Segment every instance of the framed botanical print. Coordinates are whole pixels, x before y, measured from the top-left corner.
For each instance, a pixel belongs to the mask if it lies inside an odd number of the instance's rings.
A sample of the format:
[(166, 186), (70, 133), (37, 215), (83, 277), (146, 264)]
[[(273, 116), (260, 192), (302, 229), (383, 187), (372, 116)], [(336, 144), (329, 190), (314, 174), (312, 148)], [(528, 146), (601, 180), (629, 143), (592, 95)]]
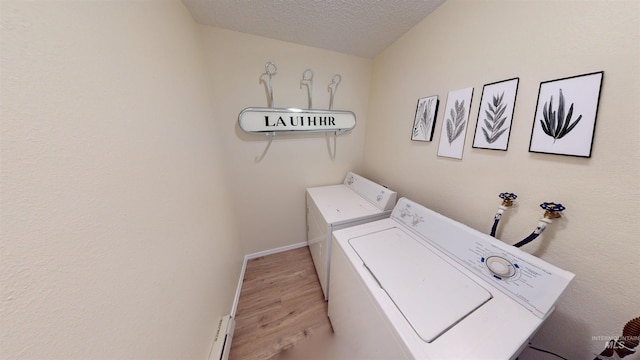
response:
[(501, 150), (506, 151), (508, 146), (512, 122), (519, 79), (514, 77), (513, 79), (506, 80), (484, 85), (481, 100), (473, 143), (473, 148)]
[(418, 102), (414, 119), (411, 140), (420, 141), (432, 141), (433, 134), (439, 101), (437, 96), (426, 97), (418, 99)]
[(454, 91), (448, 93), (444, 116), (444, 121), (442, 127), (438, 150), (438, 156), (462, 159), (464, 145), (467, 128), (469, 113), (473, 92), (473, 87)]
[(591, 153), (603, 76), (603, 71), (581, 75), (543, 82), (540, 85), (529, 150), (531, 152), (586, 157), (591, 157)]

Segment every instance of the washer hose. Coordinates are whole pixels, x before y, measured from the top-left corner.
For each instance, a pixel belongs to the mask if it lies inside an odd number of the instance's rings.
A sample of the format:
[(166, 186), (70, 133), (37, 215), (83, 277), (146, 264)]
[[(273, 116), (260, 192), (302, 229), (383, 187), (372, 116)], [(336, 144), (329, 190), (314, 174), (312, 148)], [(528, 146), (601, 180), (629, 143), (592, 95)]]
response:
[(503, 199), (502, 204), (498, 208), (498, 210), (494, 216), (494, 222), (490, 234), (491, 236), (495, 237), (496, 231), (500, 220), (505, 210), (513, 204), (513, 200), (517, 199), (517, 194), (511, 193), (506, 192), (499, 194), (499, 197)]
[(559, 213), (566, 209), (562, 204), (550, 203), (545, 202), (539, 206), (545, 210), (544, 217), (540, 219), (536, 228), (531, 234), (519, 242), (513, 245), (515, 247), (521, 247), (529, 243), (535, 239), (545, 230), (548, 225), (552, 223), (554, 218), (558, 218), (562, 215)]

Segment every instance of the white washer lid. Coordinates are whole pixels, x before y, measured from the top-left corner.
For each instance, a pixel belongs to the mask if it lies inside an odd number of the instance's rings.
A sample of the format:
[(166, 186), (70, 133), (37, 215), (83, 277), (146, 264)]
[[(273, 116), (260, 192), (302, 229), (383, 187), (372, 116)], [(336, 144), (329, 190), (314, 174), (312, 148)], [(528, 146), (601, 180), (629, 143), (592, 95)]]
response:
[(476, 309), (492, 298), (490, 293), (417, 240), (399, 228), (395, 227), (374, 233), (350, 239), (349, 242), (369, 270), (420, 338), (427, 342), (431, 342)]

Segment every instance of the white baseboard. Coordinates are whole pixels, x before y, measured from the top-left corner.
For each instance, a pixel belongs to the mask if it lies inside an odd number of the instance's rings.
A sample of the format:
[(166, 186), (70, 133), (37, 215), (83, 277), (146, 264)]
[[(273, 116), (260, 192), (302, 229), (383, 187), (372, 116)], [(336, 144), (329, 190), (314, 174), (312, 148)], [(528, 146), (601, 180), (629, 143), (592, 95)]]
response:
[(277, 248), (254, 253), (245, 255), (237, 286), (235, 295), (230, 316), (235, 319), (236, 312), (241, 290), (245, 272), (248, 260), (257, 258), (263, 256), (274, 254), (303, 247), (308, 246), (308, 241), (298, 243)]
[(236, 291), (231, 311), (230, 316), (235, 319), (236, 312), (241, 290), (245, 272), (248, 259), (245, 255), (239, 278), (237, 285)]
[(250, 254), (245, 255), (245, 262), (246, 264), (246, 260), (257, 258), (263, 256), (274, 254), (303, 247), (307, 246), (308, 244), (306, 241), (282, 247)]

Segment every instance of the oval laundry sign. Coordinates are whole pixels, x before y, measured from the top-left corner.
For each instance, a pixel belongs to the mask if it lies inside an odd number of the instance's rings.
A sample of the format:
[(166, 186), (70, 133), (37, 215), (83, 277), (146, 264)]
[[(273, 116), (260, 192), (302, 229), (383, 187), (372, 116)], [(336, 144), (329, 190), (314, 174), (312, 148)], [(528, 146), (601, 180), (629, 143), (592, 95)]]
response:
[(332, 131), (341, 132), (348, 131), (354, 128), (356, 122), (354, 113), (350, 111), (336, 110), (326, 110), (283, 108), (247, 108), (240, 112), (238, 119), (239, 125), (242, 130), (249, 133), (262, 133), (281, 132), (304, 131)]

